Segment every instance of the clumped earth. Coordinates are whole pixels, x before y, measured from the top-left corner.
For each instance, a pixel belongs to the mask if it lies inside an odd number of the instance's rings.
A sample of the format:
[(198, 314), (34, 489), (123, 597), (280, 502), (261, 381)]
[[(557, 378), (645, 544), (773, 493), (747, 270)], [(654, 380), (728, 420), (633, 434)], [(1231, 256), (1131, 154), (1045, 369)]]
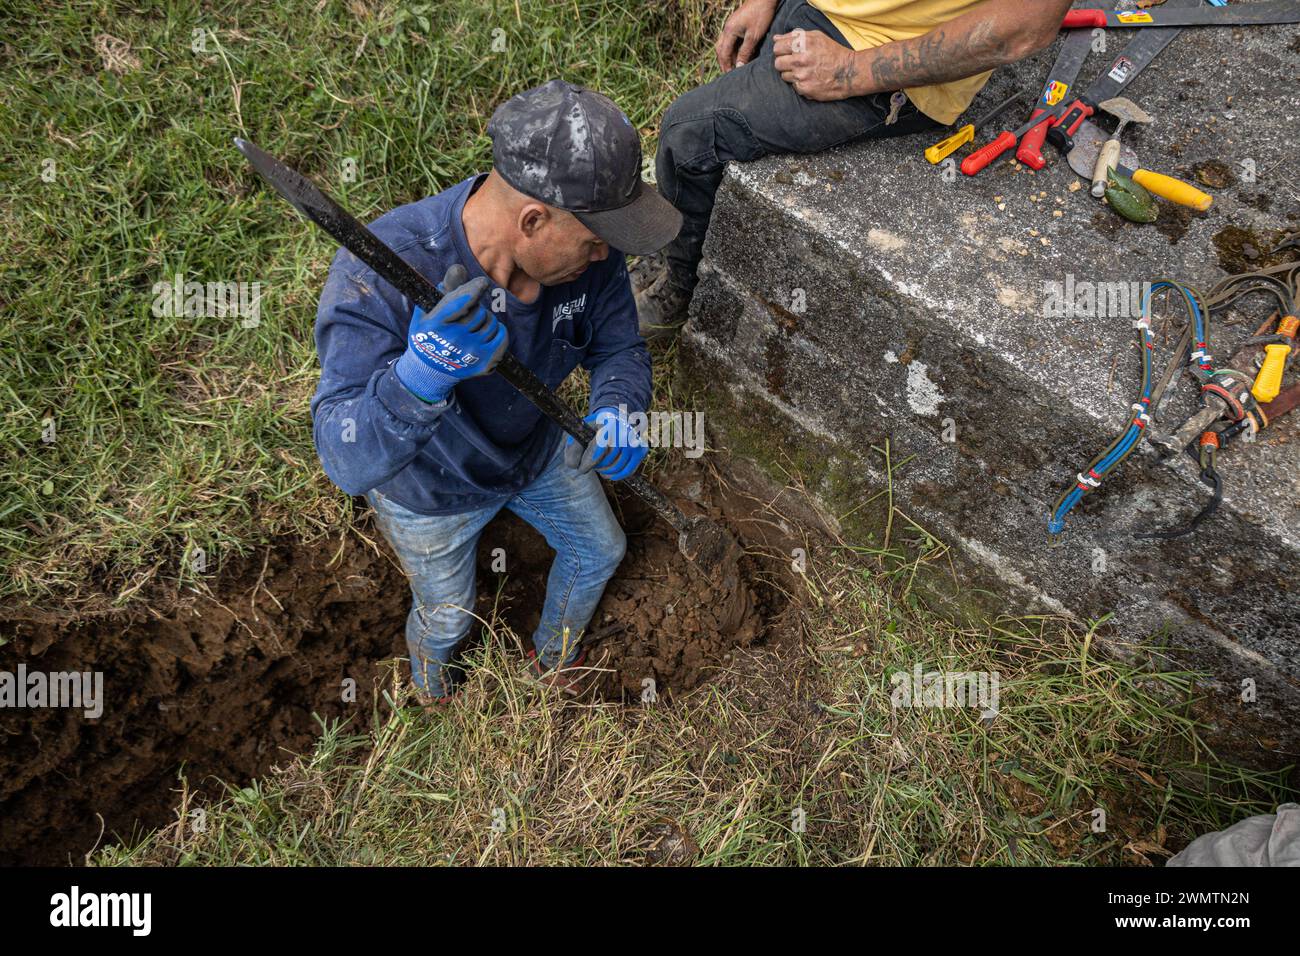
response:
[(619, 633), (593, 642), (589, 659), (594, 666), (607, 670), (598, 686), (603, 696), (639, 699), (643, 692), (681, 691), (695, 687), (713, 670), (731, 662), (733, 648), (749, 646), (762, 635), (764, 615), (749, 587), (721, 587), (716, 579), (679, 558), (672, 543), (659, 538), (644, 539), (635, 564), (648, 576), (613, 580), (601, 608), (606, 626), (623, 626)]
[[(352, 717), (359, 727), (368, 723), (375, 685), (383, 679), (380, 662), (398, 653), (405, 611), (404, 578), (385, 556), (351, 536), (305, 548), (300, 542), (283, 542), (223, 573), (211, 596), (164, 597), (130, 612), (77, 619), (31, 609), (5, 613), (0, 630), (10, 641), (0, 648), (0, 670), (14, 672), (19, 662), (44, 671), (100, 671), (104, 673), (103, 716), (88, 721), (79, 710), (47, 709), (0, 710), (0, 864), (76, 864), (99, 842), (172, 821), (180, 767), (195, 790), (214, 795), (220, 790), (212, 778), (240, 785), (311, 746), (320, 729), (316, 718)], [(345, 699), (345, 679), (355, 681), (356, 699)]]
[[(200, 801), (219, 792), (218, 781), (240, 786), (312, 746), (323, 720), (346, 718), (357, 732), (367, 727), (391, 673), (384, 663), (404, 656), (403, 625), (409, 602), (408, 584), (381, 537), (364, 519), (356, 532), (308, 546), (299, 541), (281, 541), (215, 574), (209, 595), (186, 591), (156, 594), (127, 611), (87, 617), (27, 607), (0, 612), (0, 670), (99, 671), (104, 672), (104, 715), (96, 721), (62, 709), (0, 711), (0, 864), (78, 864), (94, 846), (172, 821), (181, 770)], [(594, 691), (607, 700), (640, 701), (650, 678), (659, 699), (697, 686), (732, 660), (732, 652), (763, 639), (783, 600), (773, 587), (758, 580), (753, 558), (743, 558), (730, 576), (696, 568), (677, 551), (675, 533), (636, 501), (617, 495), (614, 503), (629, 537), (628, 555), (608, 589), (592, 626), (590, 663), (599, 668)], [(491, 524), (480, 545), (479, 614), (488, 621), (495, 610), (524, 643), (537, 623), (552, 553), (538, 534), (511, 515)], [(698, 477), (684, 489), (694, 511), (719, 515)], [(490, 570), (498, 546), (509, 556), (505, 575)]]
[[(593, 691), (606, 700), (642, 701), (651, 690), (659, 698), (694, 688), (732, 661), (734, 649), (750, 646), (768, 635), (785, 599), (761, 579), (753, 560), (741, 554), (737, 563), (723, 562), (718, 567), (697, 566), (680, 554), (675, 533), (636, 499), (622, 494), (615, 500), (628, 540), (628, 552), (615, 578), (610, 582), (589, 631), (587, 666), (594, 668)], [(485, 544), (480, 550), (480, 583), (488, 567), (488, 558), (497, 547), (541, 572), (506, 582), (498, 610), (521, 639), (527, 641), (538, 623), (550, 553), (538, 535), (516, 518), (499, 521), (485, 533)], [(730, 510), (741, 507), (732, 499), (720, 504), (704, 501), (701, 482), (694, 479), (670, 496), (694, 505), (724, 526), (744, 520)], [(492, 609), (481, 605), (479, 613), (485, 617)], [(481, 596), (491, 590), (480, 586)]]

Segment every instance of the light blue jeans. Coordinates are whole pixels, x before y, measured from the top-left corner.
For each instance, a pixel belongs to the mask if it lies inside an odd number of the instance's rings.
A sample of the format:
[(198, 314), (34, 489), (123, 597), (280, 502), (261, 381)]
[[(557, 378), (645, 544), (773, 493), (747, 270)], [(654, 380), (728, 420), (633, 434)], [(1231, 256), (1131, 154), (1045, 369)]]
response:
[(412, 585), (413, 601), (405, 628), (414, 684), (437, 697), (451, 692), (455, 677), (445, 669), (472, 628), (476, 589), (476, 545), (485, 526), (505, 507), (539, 531), (556, 553), (549, 575), (541, 622), (531, 638), (543, 668), (571, 662), (579, 653), (578, 643), (626, 550), (626, 538), (611, 510), (595, 471), (582, 476), (564, 464), (561, 442), (543, 472), (522, 491), (475, 511), (451, 515), (427, 516), (412, 512), (374, 490), (365, 495), (376, 511), (377, 524), (397, 554)]

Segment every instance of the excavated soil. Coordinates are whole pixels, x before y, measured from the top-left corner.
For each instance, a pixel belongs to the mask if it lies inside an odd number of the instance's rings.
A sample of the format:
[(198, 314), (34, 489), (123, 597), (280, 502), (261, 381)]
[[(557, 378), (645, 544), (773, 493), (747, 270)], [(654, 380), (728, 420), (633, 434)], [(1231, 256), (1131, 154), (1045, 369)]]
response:
[[(0, 864), (78, 864), (104, 833), (105, 840), (171, 821), (181, 765), (192, 787), (212, 796), (220, 789), (213, 778), (240, 785), (311, 746), (320, 729), (313, 713), (325, 719), (352, 717), (357, 726), (367, 723), (382, 660), (398, 654), (405, 611), (404, 578), (386, 557), (350, 536), (341, 549), (337, 539), (309, 549), (292, 542), (281, 543), (222, 575), (209, 598), (194, 594), (165, 611), (156, 607), (77, 620), (29, 609), (6, 617), (0, 629), (11, 641), (0, 649), (0, 670), (14, 672), (20, 662), (43, 671), (103, 671), (105, 707), (100, 719), (86, 719), (80, 711), (61, 709), (0, 710)], [(343, 701), (345, 677), (356, 681), (356, 702)]]
[[(621, 495), (615, 503), (628, 538), (628, 551), (617, 575), (609, 584), (589, 631), (587, 665), (595, 669), (594, 692), (607, 700), (641, 701), (648, 690), (661, 699), (697, 686), (720, 667), (730, 663), (734, 649), (747, 647), (768, 635), (785, 599), (763, 579), (756, 558), (739, 555), (738, 563), (727, 562), (718, 567), (698, 566), (685, 559), (678, 549), (675, 535), (637, 499)], [(539, 537), (520, 520), (513, 518), (497, 521), (485, 535), (485, 546), (480, 548), (480, 582), (488, 576), (487, 556), (496, 548), (521, 556), (530, 567), (546, 568), (551, 554)], [(546, 580), (534, 575), (505, 583), (503, 616), (517, 635), (526, 640), (537, 625)], [(696, 508), (724, 526), (744, 524), (743, 506), (735, 496), (719, 495), (715, 489), (706, 508)], [(677, 500), (698, 504), (701, 482), (684, 482)]]
[[(181, 770), (198, 801), (220, 794), (220, 781), (240, 786), (313, 746), (321, 720), (348, 718), (353, 729), (368, 727), (391, 660), (404, 656), (402, 632), (410, 595), (404, 578), (379, 534), (363, 519), (357, 531), (306, 547), (301, 541), (280, 541), (214, 575), (207, 595), (182, 591), (141, 602), (128, 611), (87, 617), (29, 607), (0, 611), (0, 670), (103, 671), (105, 708), (98, 720), (64, 709), (0, 709), (0, 864), (79, 864), (94, 847), (173, 821)], [(610, 700), (640, 701), (650, 679), (660, 701), (692, 688), (732, 661), (732, 652), (784, 632), (787, 621), (781, 590), (771, 584), (773, 562), (743, 556), (734, 580), (694, 567), (677, 552), (674, 533), (636, 501), (618, 495), (614, 503), (629, 537), (628, 553), (593, 620), (589, 662), (599, 667), (596, 692)], [(551, 553), (538, 534), (507, 514), (489, 526), (480, 545), (479, 615), (497, 610), (524, 643), (537, 623)], [(767, 537), (766, 522), (746, 522), (753, 502), (722, 491), (697, 469), (666, 490), (692, 512), (719, 516), (749, 546)], [(510, 554), (510, 574), (496, 575), (489, 569), (496, 546)]]
[(673, 544), (653, 536), (642, 539), (635, 566), (646, 571), (644, 578), (621, 577), (612, 582), (601, 605), (602, 627), (622, 629), (592, 642), (588, 660), (601, 671), (599, 690), (606, 698), (622, 696), (638, 700), (651, 689), (656, 696), (694, 688), (720, 666), (731, 663), (733, 649), (748, 647), (762, 636), (770, 610), (742, 580), (738, 586), (719, 584), (718, 575), (708, 574), (681, 560)]

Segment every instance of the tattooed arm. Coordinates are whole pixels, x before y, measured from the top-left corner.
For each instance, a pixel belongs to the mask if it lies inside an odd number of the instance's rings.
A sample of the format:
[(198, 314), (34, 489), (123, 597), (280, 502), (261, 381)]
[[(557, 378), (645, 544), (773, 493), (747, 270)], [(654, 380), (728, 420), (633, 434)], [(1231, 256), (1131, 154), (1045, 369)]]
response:
[(1072, 0), (988, 0), (981, 6), (941, 25), (922, 36), (856, 52), (833, 41), (820, 31), (796, 31), (774, 37), (775, 68), (801, 95), (814, 100), (831, 100), (953, 81), (1022, 59), (1052, 43)]

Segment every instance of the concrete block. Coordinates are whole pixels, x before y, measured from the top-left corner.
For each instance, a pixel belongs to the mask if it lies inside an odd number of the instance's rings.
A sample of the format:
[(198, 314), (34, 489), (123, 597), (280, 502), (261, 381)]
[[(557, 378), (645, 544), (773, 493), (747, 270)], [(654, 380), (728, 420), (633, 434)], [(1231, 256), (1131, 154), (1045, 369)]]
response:
[[(1284, 761), (1300, 744), (1300, 417), (1223, 454), (1224, 506), (1196, 535), (1167, 543), (1137, 540), (1131, 531), (1174, 527), (1199, 510), (1209, 496), (1189, 458), (1164, 465), (1146, 442), (1070, 519), (1059, 546), (1048, 548), (1046, 514), (1063, 489), (1123, 428), (1137, 393), (1140, 365), (1131, 320), (1120, 307), (1083, 317), (1046, 314), (1051, 290), (1102, 288), (1171, 276), (1205, 289), (1226, 275), (1286, 259), (1262, 256), (1285, 231), (1300, 228), (1296, 131), (1300, 126), (1299, 46), (1295, 27), (1186, 30), (1127, 92), (1157, 120), (1125, 134), (1147, 167), (1195, 181), (1224, 182), (1209, 213), (1198, 214), (1164, 203), (1156, 225), (1129, 225), (1094, 198), (1056, 153), (1038, 174), (1005, 159), (972, 179), (927, 164), (921, 152), (937, 135), (857, 143), (815, 156), (785, 156), (731, 166), (719, 194), (684, 343), (683, 364), (705, 388), (714, 423), (762, 421), (771, 459), (800, 446), (820, 449), (807, 464), (822, 495), (841, 506), (885, 479), (879, 449), (888, 437), (895, 461), (911, 458), (894, 478), (895, 503), (990, 575), (1016, 604), (1087, 621), (1114, 615), (1099, 635), (1113, 650), (1160, 634), (1178, 660), (1213, 673), (1209, 705), (1223, 735)], [(997, 73), (972, 109), (976, 114), (1018, 89), (1037, 92), (1056, 48)], [(1214, 348), (1222, 356), (1266, 318), (1271, 306), (1260, 297), (1236, 313), (1242, 325), (1218, 328)], [(1159, 426), (1171, 431), (1196, 409), (1195, 389), (1184, 379), (1171, 390)], [(1080, 77), (1083, 89), (1133, 34), (1111, 30), (1108, 53), (1091, 55)], [(1258, 688), (1255, 702), (1241, 700), (1247, 679)]]

